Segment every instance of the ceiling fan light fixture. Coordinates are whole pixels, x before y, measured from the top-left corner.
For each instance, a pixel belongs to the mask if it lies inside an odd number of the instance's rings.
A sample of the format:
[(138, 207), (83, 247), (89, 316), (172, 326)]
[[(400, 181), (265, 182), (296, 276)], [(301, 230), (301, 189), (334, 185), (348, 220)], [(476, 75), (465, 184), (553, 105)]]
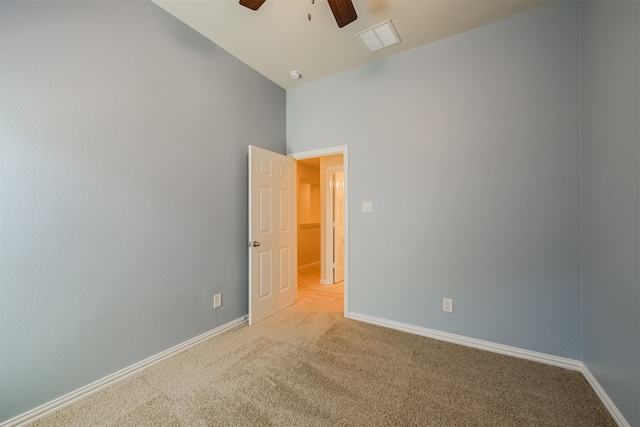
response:
[(355, 35), (359, 36), (370, 52), (374, 52), (400, 43), (401, 41), (394, 26), (390, 19), (379, 24), (358, 33)]

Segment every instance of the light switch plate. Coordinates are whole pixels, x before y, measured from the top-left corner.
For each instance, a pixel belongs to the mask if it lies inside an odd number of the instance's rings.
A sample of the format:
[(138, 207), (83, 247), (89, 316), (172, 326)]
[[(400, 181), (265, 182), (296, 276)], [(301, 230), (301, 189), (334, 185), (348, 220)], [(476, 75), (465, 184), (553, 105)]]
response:
[(373, 202), (371, 201), (365, 201), (367, 202), (362, 202), (362, 212), (365, 213), (373, 213)]

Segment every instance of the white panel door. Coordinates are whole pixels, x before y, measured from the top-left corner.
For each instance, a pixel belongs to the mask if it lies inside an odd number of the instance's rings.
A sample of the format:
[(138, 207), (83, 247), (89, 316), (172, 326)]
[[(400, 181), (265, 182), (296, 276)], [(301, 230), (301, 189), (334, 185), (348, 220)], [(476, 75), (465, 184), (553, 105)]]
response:
[(253, 324), (293, 304), (297, 285), (297, 260), (295, 162), (291, 158), (253, 146), (249, 146), (249, 302), (249, 325)]
[(338, 283), (344, 280), (344, 172), (341, 170), (333, 173), (333, 213), (334, 235), (333, 244), (334, 242), (334, 283)]

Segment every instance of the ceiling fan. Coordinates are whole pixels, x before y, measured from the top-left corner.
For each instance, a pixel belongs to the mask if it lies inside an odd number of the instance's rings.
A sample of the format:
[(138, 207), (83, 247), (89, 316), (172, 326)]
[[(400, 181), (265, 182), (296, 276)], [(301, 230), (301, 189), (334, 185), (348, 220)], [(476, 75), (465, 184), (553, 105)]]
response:
[[(358, 18), (355, 9), (351, 0), (327, 0), (337, 23), (338, 27), (341, 28), (354, 21)], [(239, 3), (243, 6), (255, 11), (259, 9), (266, 0), (240, 0)]]

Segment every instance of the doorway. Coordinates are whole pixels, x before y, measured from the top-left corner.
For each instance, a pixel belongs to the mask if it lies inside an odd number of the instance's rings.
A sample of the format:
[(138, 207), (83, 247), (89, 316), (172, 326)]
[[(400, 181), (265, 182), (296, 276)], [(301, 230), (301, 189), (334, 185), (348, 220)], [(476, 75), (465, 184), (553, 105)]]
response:
[(344, 316), (348, 318), (348, 232), (347, 197), (348, 193), (347, 146), (340, 146), (331, 148), (288, 154), (297, 161), (298, 201), (298, 266), (301, 279), (315, 273), (321, 285), (319, 292), (335, 293), (336, 286), (343, 288), (343, 306)]

